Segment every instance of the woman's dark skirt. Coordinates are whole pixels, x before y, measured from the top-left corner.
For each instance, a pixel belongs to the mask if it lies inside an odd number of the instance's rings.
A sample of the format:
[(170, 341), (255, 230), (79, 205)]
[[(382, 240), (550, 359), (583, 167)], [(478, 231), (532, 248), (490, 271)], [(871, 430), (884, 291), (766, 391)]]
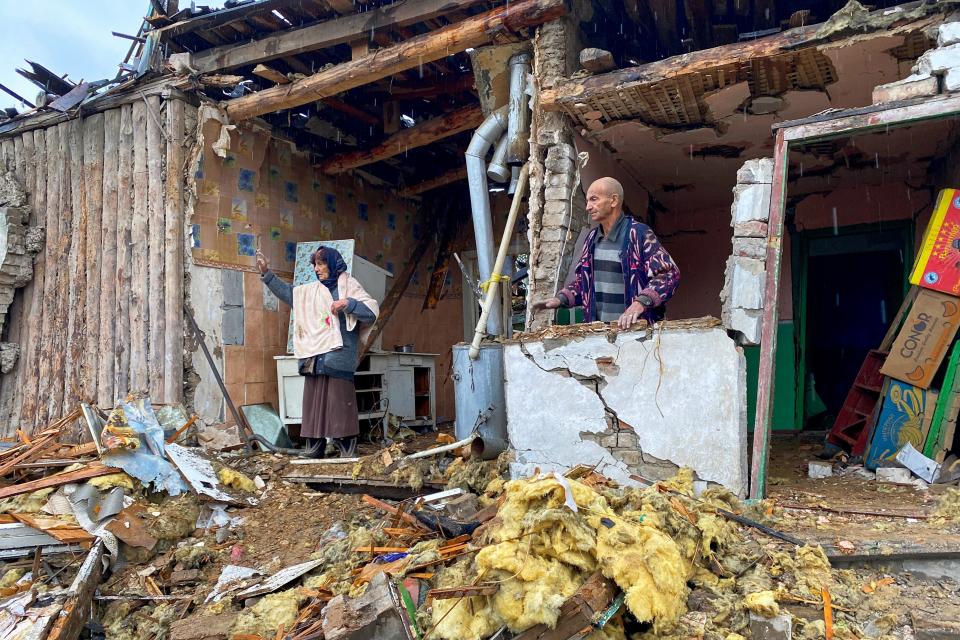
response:
[(358, 412), (356, 404), (355, 387), (353, 381), (333, 378), (323, 375), (315, 376), (309, 375), (304, 377), (303, 407), (301, 437), (310, 438), (342, 438), (355, 436), (359, 434)]

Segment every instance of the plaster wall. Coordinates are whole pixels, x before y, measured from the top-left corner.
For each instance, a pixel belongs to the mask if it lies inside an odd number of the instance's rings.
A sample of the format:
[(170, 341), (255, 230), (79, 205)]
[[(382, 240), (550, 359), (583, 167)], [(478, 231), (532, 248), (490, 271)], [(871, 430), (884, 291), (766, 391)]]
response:
[(511, 468), (514, 477), (531, 473), (538, 467), (544, 471), (568, 469), (578, 464), (598, 465), (598, 472), (629, 485), (631, 472), (653, 480), (671, 476), (680, 465), (692, 468), (701, 480), (722, 484), (742, 496), (747, 486), (745, 363), (743, 355), (722, 327), (710, 323), (683, 329), (672, 322), (656, 336), (642, 332), (621, 332), (612, 341), (604, 334), (506, 344), (505, 353), (506, 400), (509, 438), (517, 457)]
[[(221, 273), (219, 269), (194, 265), (191, 271), (189, 295), (192, 311), (198, 326), (205, 336), (207, 346), (217, 367), (222, 373), (224, 362), (222, 343), (222, 309), (224, 297)], [(193, 381), (193, 407), (203, 424), (215, 424), (224, 421), (224, 414), (222, 394), (210, 369), (202, 350), (197, 343), (186, 349), (191, 360), (190, 367), (196, 377)]]

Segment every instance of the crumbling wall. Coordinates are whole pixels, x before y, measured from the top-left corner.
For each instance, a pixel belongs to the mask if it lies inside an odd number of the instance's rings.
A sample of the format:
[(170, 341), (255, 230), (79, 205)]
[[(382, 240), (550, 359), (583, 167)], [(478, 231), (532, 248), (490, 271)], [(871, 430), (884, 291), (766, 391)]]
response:
[[(30, 216), (30, 209), (27, 205), (27, 196), (13, 172), (8, 172), (0, 176), (0, 336), (5, 328), (9, 309), (14, 299), (15, 291), (28, 283), (33, 275), (33, 263), (34, 257), (42, 247), (43, 229), (37, 229), (29, 226)], [(0, 373), (6, 374), (11, 371), (19, 355), (21, 345), (11, 342), (0, 342)]]
[(531, 248), (528, 293), (527, 327), (533, 330), (550, 324), (553, 313), (548, 311), (537, 314), (532, 313), (533, 302), (553, 296), (564, 278), (577, 235), (587, 222), (583, 192), (579, 185), (576, 150), (573, 143), (572, 133), (562, 112), (545, 112), (539, 108), (539, 92), (554, 86), (568, 71), (569, 50), (575, 38), (570, 25), (564, 20), (556, 20), (541, 26), (534, 41), (534, 73), (535, 89), (532, 104), (533, 114), (530, 145), (530, 190), (528, 220), (529, 224), (528, 236)]
[(722, 319), (725, 327), (737, 333), (741, 344), (757, 345), (760, 341), (766, 271), (767, 222), (769, 215), (773, 166), (773, 159), (749, 160), (738, 173), (732, 208), (733, 251), (727, 262), (724, 285), (720, 295), (722, 306)]
[(515, 477), (541, 470), (563, 470), (580, 464), (597, 465), (600, 473), (629, 484), (631, 473), (653, 480), (671, 476), (679, 466), (691, 467), (701, 480), (718, 483), (741, 495), (747, 487), (746, 434), (747, 427), (745, 365), (743, 354), (715, 319), (667, 323), (663, 329), (606, 334), (602, 327), (596, 333), (582, 328), (543, 337), (531, 336), (505, 346), (506, 400), (509, 438), (516, 455), (511, 471)]

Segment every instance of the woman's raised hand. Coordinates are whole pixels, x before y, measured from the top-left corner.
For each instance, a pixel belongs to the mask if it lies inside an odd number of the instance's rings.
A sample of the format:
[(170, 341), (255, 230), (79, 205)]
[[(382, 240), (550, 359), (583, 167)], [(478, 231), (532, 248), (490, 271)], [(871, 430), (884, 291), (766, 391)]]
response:
[(256, 265), (261, 274), (266, 274), (269, 269), (269, 263), (265, 255), (258, 251), (257, 250), (256, 257)]

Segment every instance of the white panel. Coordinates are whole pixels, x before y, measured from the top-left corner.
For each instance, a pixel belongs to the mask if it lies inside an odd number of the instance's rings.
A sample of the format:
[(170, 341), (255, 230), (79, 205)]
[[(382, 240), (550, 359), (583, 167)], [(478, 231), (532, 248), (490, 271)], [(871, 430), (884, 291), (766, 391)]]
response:
[(414, 373), (412, 369), (388, 369), (385, 375), (386, 391), (389, 402), (389, 412), (402, 418), (409, 419), (415, 419), (414, 384)]

